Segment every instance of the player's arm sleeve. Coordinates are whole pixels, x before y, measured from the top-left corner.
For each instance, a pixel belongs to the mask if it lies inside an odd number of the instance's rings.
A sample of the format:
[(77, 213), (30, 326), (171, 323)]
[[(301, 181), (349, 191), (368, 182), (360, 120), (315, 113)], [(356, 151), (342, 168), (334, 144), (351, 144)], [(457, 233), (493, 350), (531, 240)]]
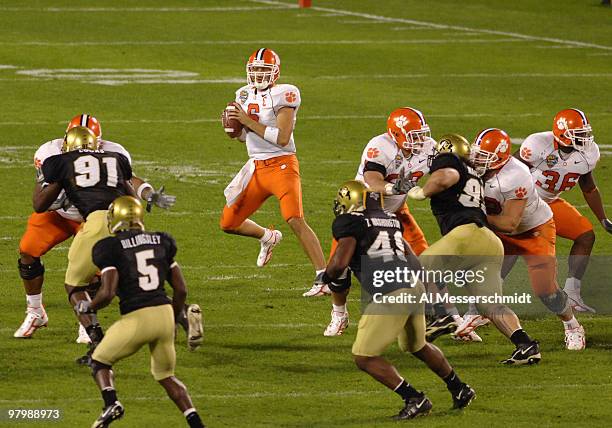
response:
[(452, 154), (447, 153), (443, 153), (434, 158), (431, 165), (430, 170), (430, 175), (437, 170), (447, 168), (451, 168), (455, 169), (460, 172), (462, 171), (462, 161), (456, 156)]
[(117, 146), (117, 150), (116, 152), (121, 154), (126, 157), (127, 160), (130, 165), (132, 164), (132, 159), (130, 154), (122, 145), (115, 143)]
[(536, 138), (529, 136), (521, 143), (518, 153), (518, 157), (525, 163), (529, 166), (533, 166), (539, 164), (542, 156), (541, 150), (538, 146)]
[(164, 240), (164, 244), (166, 249), (166, 255), (168, 264), (171, 266), (175, 263), (174, 259), (176, 255), (177, 251), (177, 246), (176, 242), (172, 236), (166, 233), (161, 233)]
[(364, 173), (368, 171), (373, 171), (380, 172), (385, 178), (387, 175), (387, 171), (388, 167), (394, 160), (395, 153), (391, 154), (388, 150), (373, 138), (366, 146), (362, 155), (365, 160), (364, 169)]
[(56, 155), (50, 157), (46, 159), (42, 166), (42, 172), (45, 182), (50, 183), (59, 182), (63, 180), (64, 174), (64, 170), (65, 166), (61, 155)]
[(118, 161), (120, 166), (123, 177), (123, 179), (127, 181), (131, 179), (133, 175), (130, 161), (127, 157), (120, 153), (117, 153), (118, 157)]
[(94, 264), (98, 267), (100, 271), (104, 271), (104, 269), (111, 268), (116, 268), (117, 263), (114, 256), (115, 254), (119, 254), (120, 250), (116, 248), (116, 238), (112, 237), (109, 237), (104, 239), (97, 242), (94, 246), (92, 252), (92, 257)]
[(534, 186), (530, 175), (526, 176), (515, 176), (513, 182), (500, 186), (500, 190), (505, 200), (522, 200), (527, 198), (529, 189)]
[(279, 110), (284, 107), (288, 107), (296, 109), (300, 107), (301, 101), (301, 95), (299, 90), (296, 86), (290, 85), (283, 85), (282, 90), (279, 94), (276, 101), (275, 108), (275, 113)]
[(364, 228), (363, 224), (364, 220), (362, 216), (360, 216), (349, 214), (344, 214), (337, 217), (332, 224), (332, 232), (334, 239), (339, 240), (346, 237), (353, 237), (359, 241), (363, 234)]

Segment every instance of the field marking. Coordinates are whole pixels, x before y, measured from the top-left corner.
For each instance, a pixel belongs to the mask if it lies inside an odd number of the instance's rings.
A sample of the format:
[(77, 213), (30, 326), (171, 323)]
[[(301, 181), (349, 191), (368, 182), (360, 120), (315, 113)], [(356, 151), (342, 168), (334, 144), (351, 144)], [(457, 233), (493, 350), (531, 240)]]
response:
[(264, 10), (274, 10), (297, 9), (297, 5), (284, 4), (280, 5), (266, 7), (260, 6), (237, 6), (225, 7), (221, 6), (217, 7), (73, 7), (69, 8), (55, 7), (38, 8), (30, 7), (0, 7), (0, 11), (5, 12), (49, 12), (53, 13), (76, 12), (80, 12), (95, 13), (100, 12), (104, 13), (113, 12), (206, 12), (236, 12), (245, 11), (250, 12)]
[[(603, 45), (585, 42), (555, 38), (529, 35), (519, 33), (462, 26), (446, 24), (441, 24), (425, 21), (421, 21), (403, 18), (396, 18), (366, 13), (356, 12), (348, 10), (312, 6), (311, 10), (334, 13), (346, 16), (360, 17), (377, 21), (418, 25), (431, 28), (456, 30), (460, 31), (475, 32), (482, 34), (487, 34), (512, 37), (530, 41), (543, 41), (558, 44), (606, 50), (612, 50), (612, 46)], [(253, 3), (271, 5), (288, 5), (288, 3), (272, 0), (248, 0)]]
[(599, 77), (612, 77), (612, 73), (451, 73), (435, 74), (413, 73), (411, 74), (376, 74), (344, 75), (323, 75), (318, 77), (319, 79), (332, 80), (363, 79), (388, 79), (411, 78), (446, 77), (471, 78), (508, 78), (523, 77), (530, 78), (534, 77), (559, 78), (569, 78), (582, 77), (586, 78)]
[(219, 40), (167, 41), (91, 41), (52, 42), (40, 41), (20, 41), (10, 42), (4, 41), (0, 42), (0, 46), (4, 45), (15, 46), (125, 46), (129, 45), (158, 46), (189, 45), (253, 45), (254, 43), (262, 45), (360, 45), (372, 44), (375, 45), (384, 44), (388, 45), (407, 44), (450, 44), (465, 43), (472, 44), (476, 43), (480, 44), (495, 43), (510, 43), (521, 42), (523, 41), (511, 38), (487, 39), (458, 39), (425, 39), (417, 40), (413, 39), (403, 40), (291, 40)]

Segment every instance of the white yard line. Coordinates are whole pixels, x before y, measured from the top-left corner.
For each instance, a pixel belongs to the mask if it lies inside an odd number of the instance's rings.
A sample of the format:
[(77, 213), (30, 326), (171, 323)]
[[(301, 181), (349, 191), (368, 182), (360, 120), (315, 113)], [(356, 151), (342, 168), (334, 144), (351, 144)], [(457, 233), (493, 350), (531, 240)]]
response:
[(171, 13), (186, 12), (239, 12), (243, 11), (248, 12), (277, 10), (294, 9), (298, 7), (297, 5), (285, 4), (281, 4), (273, 6), (237, 6), (225, 7), (221, 6), (217, 7), (72, 7), (68, 8), (56, 7), (44, 7), (40, 8), (30, 7), (0, 7), (0, 12), (37, 12), (60, 13), (72, 12), (87, 13), (108, 13), (112, 12), (127, 13), (135, 13), (150, 12), (154, 13), (165, 12)]
[[(606, 50), (612, 50), (612, 46), (603, 45), (585, 42), (557, 38), (529, 35), (520, 33), (495, 30), (454, 25), (436, 23), (411, 19), (389, 17), (378, 15), (347, 10), (314, 6), (310, 9), (317, 11), (335, 13), (340, 15), (364, 18), (376, 21), (417, 25), (425, 27), (440, 29), (446, 29), (471, 32), (476, 32), (482, 34), (487, 34), (511, 37), (531, 41), (541, 41), (570, 46), (583, 47)], [(253, 3), (271, 5), (288, 5), (288, 3), (270, 0), (248, 0)]]
[(332, 80), (367, 79), (392, 79), (415, 78), (445, 77), (468, 78), (514, 78), (518, 77), (533, 78), (538, 78), (542, 77), (549, 78), (575, 78), (612, 77), (612, 73), (451, 73), (435, 74), (413, 73), (411, 74), (371, 74), (349, 75), (323, 75), (318, 77), (319, 79)]

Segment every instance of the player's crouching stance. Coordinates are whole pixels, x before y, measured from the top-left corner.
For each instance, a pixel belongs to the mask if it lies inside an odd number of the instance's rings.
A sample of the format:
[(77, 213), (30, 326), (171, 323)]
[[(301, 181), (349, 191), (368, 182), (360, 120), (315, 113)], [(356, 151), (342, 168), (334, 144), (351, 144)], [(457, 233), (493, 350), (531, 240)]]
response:
[[(145, 232), (143, 221), (143, 207), (137, 199), (129, 196), (121, 196), (110, 205), (108, 212), (108, 226), (110, 233), (116, 234), (100, 241), (93, 247), (93, 261), (102, 271), (101, 288), (93, 300), (80, 300), (74, 308), (80, 314), (90, 313), (108, 305), (118, 293), (121, 319), (112, 325), (93, 353), (91, 366), (94, 378), (101, 391), (104, 402), (103, 411), (91, 428), (106, 427), (113, 421), (122, 417), (124, 409), (118, 399), (114, 386), (112, 365), (136, 352), (144, 345), (148, 345), (151, 352), (151, 371), (154, 377), (164, 388), (169, 396), (184, 414), (190, 427), (195, 428), (204, 426), (183, 383), (174, 376), (176, 357), (174, 346), (174, 333), (175, 319), (183, 309), (187, 294), (185, 282), (180, 268), (174, 259), (177, 249), (174, 239), (169, 234), (158, 232)], [(166, 278), (174, 291), (171, 303), (163, 289)]]
[[(385, 349), (397, 339), (402, 350), (411, 353), (422, 361), (445, 382), (452, 396), (455, 408), (464, 408), (475, 398), (475, 391), (459, 379), (439, 348), (425, 340), (424, 304), (415, 304), (405, 310), (380, 313), (378, 303), (370, 302), (359, 322), (357, 335), (352, 350), (356, 365), (375, 379), (397, 393), (405, 401), (405, 406), (394, 418), (398, 420), (410, 419), (428, 414), (433, 405), (423, 392), (418, 391), (401, 377), (393, 365), (381, 356)], [(414, 269), (420, 269), (420, 264), (402, 238), (402, 227), (395, 215), (386, 213), (382, 208), (382, 195), (367, 190), (363, 183), (356, 181), (348, 181), (341, 186), (335, 200), (334, 212), (337, 216), (332, 227), (338, 245), (322, 277), (334, 293), (345, 293), (350, 285), (350, 268), (359, 279), (365, 290), (368, 279), (364, 272), (368, 268), (362, 265), (362, 259), (368, 257), (367, 261), (383, 260), (385, 256), (397, 256), (402, 265)], [(424, 293), (423, 285), (419, 283), (416, 288)], [(411, 290), (406, 288), (401, 288), (391, 293)]]

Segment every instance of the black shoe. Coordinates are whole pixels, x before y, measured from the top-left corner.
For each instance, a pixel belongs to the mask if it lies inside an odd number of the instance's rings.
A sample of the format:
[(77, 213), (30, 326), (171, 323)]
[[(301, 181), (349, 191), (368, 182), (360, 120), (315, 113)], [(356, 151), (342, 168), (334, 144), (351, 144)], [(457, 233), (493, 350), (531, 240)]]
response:
[(89, 349), (86, 354), (76, 359), (75, 362), (79, 365), (91, 366), (92, 357), (91, 359), (91, 357), (95, 348), (91, 349)]
[(534, 340), (531, 343), (518, 345), (515, 350), (512, 354), (508, 359), (502, 361), (503, 364), (510, 365), (528, 365), (537, 364), (541, 359), (539, 344), (538, 342)]
[(115, 401), (111, 406), (105, 407), (100, 415), (97, 419), (93, 424), (91, 428), (105, 428), (109, 426), (112, 421), (119, 419), (123, 416), (124, 412), (124, 408), (119, 401)]
[(420, 416), (424, 416), (428, 415), (432, 408), (432, 404), (430, 400), (426, 397), (424, 393), (421, 393), (421, 395), (417, 397), (414, 397), (406, 401), (403, 409), (399, 412), (400, 413), (392, 418), (395, 420), (403, 420), (412, 419)]
[(456, 393), (451, 393), (453, 400), (454, 405), (453, 406), (454, 409), (462, 409), (466, 407), (473, 401), (476, 396), (475, 390), (468, 385), (464, 383), (461, 389)]
[(432, 342), (439, 337), (446, 334), (450, 334), (456, 330), (457, 324), (451, 315), (446, 316), (441, 318), (434, 319), (431, 323), (427, 325), (426, 330), (426, 342)]

